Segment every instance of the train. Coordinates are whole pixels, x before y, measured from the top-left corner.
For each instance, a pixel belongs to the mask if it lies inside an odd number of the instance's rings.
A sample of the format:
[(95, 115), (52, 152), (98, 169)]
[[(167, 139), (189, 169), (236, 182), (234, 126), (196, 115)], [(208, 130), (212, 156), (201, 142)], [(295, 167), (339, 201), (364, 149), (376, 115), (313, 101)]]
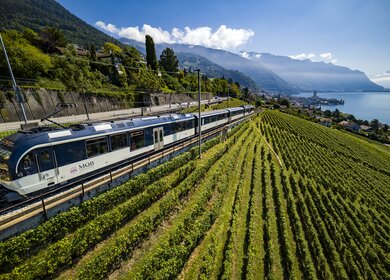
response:
[(68, 128), (40, 127), (19, 131), (2, 139), (0, 143), (0, 187), (3, 191), (5, 199), (9, 202), (16, 201), (40, 193), (62, 187), (121, 163), (130, 161), (185, 140), (198, 134), (198, 125), (200, 120), (202, 132), (211, 130), (252, 114), (255, 108), (249, 104), (244, 106), (206, 112), (202, 113), (199, 120), (198, 114), (173, 114), (157, 116), (136, 118), (124, 120), (73, 125)]

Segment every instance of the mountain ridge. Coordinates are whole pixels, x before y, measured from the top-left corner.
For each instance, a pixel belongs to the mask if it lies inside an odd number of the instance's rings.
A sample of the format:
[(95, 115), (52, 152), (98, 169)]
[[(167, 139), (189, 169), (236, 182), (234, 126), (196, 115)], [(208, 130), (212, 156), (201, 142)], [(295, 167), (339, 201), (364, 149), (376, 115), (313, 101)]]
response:
[(214, 63), (207, 59), (203, 57), (192, 54), (180, 52), (177, 52), (176, 54), (178, 58), (180, 68), (184, 68), (190, 70), (198, 69), (199, 68), (210, 78), (218, 78), (223, 77), (227, 79), (231, 79), (235, 82), (238, 82), (241, 86), (246, 87), (252, 90), (257, 91), (258, 89), (255, 82), (250, 78), (242, 73), (236, 70), (229, 70), (219, 65)]
[(278, 75), (296, 88), (301, 91), (311, 91), (315, 90), (320, 91), (384, 91), (383, 87), (374, 83), (367, 77), (365, 73), (359, 70), (353, 70), (345, 66), (337, 65), (330, 63), (312, 61), (308, 59), (304, 60), (299, 60), (284, 56), (276, 55), (268, 53), (246, 52), (245, 55), (251, 60), (261, 63), (273, 71)]
[[(194, 55), (199, 55), (229, 70), (237, 70), (254, 80), (259, 87), (268, 91), (289, 94), (303, 91), (385, 91), (383, 87), (369, 80), (365, 73), (359, 70), (352, 70), (345, 66), (335, 65), (331, 63), (319, 62), (314, 62), (310, 60), (297, 60), (286, 56), (274, 55), (269, 53), (245, 52), (245, 56), (233, 53), (223, 50), (209, 48), (201, 46), (197, 46), (181, 44), (168, 44), (156, 44), (156, 50), (161, 52), (163, 48), (169, 47), (178, 52), (192, 53)], [(135, 46), (142, 52), (144, 52), (144, 48), (143, 44), (134, 40), (120, 38), (123, 43)]]
[(90, 25), (69, 11), (55, 0), (0, 0), (0, 20), (3, 29), (12, 29), (21, 30), (24, 26), (38, 32), (44, 28), (49, 27), (54, 27), (62, 30), (66, 39), (81, 46), (88, 47), (86, 44), (93, 44), (98, 47), (100, 47), (106, 42), (113, 42), (117, 44), (122, 45), (119, 41)]

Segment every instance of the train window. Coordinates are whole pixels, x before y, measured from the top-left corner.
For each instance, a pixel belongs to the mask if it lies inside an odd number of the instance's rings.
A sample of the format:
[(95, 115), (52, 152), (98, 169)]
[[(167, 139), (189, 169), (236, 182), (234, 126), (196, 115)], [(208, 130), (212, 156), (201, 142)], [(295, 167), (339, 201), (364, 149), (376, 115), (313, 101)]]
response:
[(182, 122), (178, 122), (176, 123), (175, 124), (175, 132), (179, 132), (183, 130), (183, 123)]
[(24, 176), (32, 175), (37, 173), (37, 168), (35, 160), (32, 152), (31, 152), (26, 155), (23, 158), (19, 164), (18, 171), (18, 173), (21, 173), (23, 177)]
[(104, 138), (100, 138), (91, 140), (87, 140), (86, 143), (87, 156), (88, 158), (100, 155), (108, 152), (108, 146), (107, 139), (105, 136)]
[(37, 150), (37, 154), (39, 165), (40, 171), (44, 171), (49, 170), (54, 168), (54, 162), (52, 158), (51, 151), (49, 148), (45, 148)]
[(179, 132), (185, 130), (185, 122), (176, 122), (175, 125), (175, 132)]
[(194, 120), (189, 120), (191, 121), (187, 121), (186, 124), (186, 129), (190, 129), (194, 128)]
[(160, 132), (160, 139), (159, 139), (161, 143), (163, 140), (163, 130), (158, 131)]
[(158, 131), (156, 131), (158, 130), (154, 131), (154, 143), (157, 143), (158, 141)]
[(110, 136), (111, 140), (111, 147), (112, 151), (123, 148), (127, 147), (127, 137), (126, 133), (121, 133), (123, 134), (119, 134)]
[(165, 124), (163, 125), (164, 133), (166, 136), (169, 135), (173, 134), (173, 125), (171, 124)]
[(56, 154), (56, 157), (58, 166), (62, 166), (83, 160), (86, 158), (85, 150), (84, 141), (78, 141), (76, 142), (72, 142), (58, 145), (54, 146), (54, 150)]
[(131, 151), (144, 147), (145, 140), (144, 139), (144, 131), (138, 131), (130, 133)]

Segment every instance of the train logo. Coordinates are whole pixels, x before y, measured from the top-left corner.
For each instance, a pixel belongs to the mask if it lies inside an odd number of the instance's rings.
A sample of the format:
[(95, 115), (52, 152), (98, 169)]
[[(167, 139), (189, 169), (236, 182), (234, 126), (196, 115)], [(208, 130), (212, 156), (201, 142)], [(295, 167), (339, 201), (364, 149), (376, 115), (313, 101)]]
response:
[(79, 165), (79, 169), (82, 170), (92, 168), (94, 165), (94, 161), (91, 161), (86, 163), (80, 164)]
[(78, 170), (77, 167), (73, 167), (70, 169), (70, 173), (73, 174), (77, 173)]

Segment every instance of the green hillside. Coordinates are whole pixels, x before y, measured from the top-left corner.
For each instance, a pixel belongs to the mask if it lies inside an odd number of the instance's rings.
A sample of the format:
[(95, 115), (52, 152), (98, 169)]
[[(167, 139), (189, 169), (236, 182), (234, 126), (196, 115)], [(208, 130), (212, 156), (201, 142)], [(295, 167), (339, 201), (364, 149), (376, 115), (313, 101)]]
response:
[[(55, 27), (62, 30), (67, 40), (82, 46), (93, 44), (99, 48), (106, 42), (113, 42), (117, 44), (122, 45), (120, 42), (91, 26), (71, 13), (54, 0), (0, 0), (0, 17), (1, 27), (4, 29), (15, 29), (20, 30), (24, 27), (27, 27), (37, 32), (48, 27)], [(93, 5), (91, 7), (93, 10)]]
[(142, 279), (380, 279), (390, 279), (390, 189), (390, 153), (388, 149), (280, 112), (265, 111), (251, 121), (232, 129), (225, 143), (219, 143), (218, 138), (204, 144), (202, 159), (198, 161), (195, 149), (132, 179), (124, 184), (53, 218), (36, 228), (0, 244), (0, 279), (29, 279), (58, 277), (62, 279)]

